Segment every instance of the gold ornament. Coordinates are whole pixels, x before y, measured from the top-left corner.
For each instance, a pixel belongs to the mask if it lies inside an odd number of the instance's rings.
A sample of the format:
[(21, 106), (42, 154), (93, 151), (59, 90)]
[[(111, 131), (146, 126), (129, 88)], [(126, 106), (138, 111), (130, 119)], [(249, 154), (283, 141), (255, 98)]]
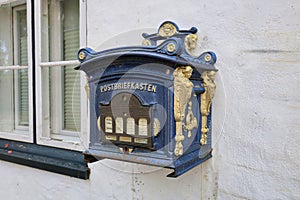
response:
[(85, 54), (83, 51), (79, 53), (79, 59), (82, 60), (84, 59), (86, 55)]
[(175, 141), (176, 141), (174, 153), (177, 156), (183, 155), (183, 147), (182, 142), (184, 139), (183, 130), (185, 114), (186, 107), (191, 97), (194, 84), (188, 79), (191, 77), (193, 70), (190, 66), (183, 66), (185, 67), (180, 67), (176, 68), (173, 74), (174, 78), (174, 116), (176, 123), (176, 132)]
[(200, 144), (203, 145), (207, 144), (207, 133), (209, 130), (207, 126), (207, 118), (210, 112), (211, 102), (215, 92), (216, 86), (214, 82), (215, 75), (215, 71), (206, 71), (201, 74), (201, 78), (203, 79), (203, 84), (205, 91), (205, 92), (201, 94), (201, 104), (200, 108), (202, 117), (202, 124), (201, 131), (202, 135), (201, 137)]
[(170, 53), (175, 51), (176, 49), (176, 48), (175, 44), (171, 43), (170, 42), (167, 46), (167, 51), (170, 52)]
[(196, 117), (194, 117), (194, 115), (192, 111), (192, 103), (191, 100), (188, 104), (188, 110), (186, 118), (186, 125), (185, 123), (184, 128), (187, 132), (188, 130), (188, 138), (192, 137), (191, 130), (198, 127), (198, 123)]
[(156, 138), (160, 132), (161, 129), (159, 120), (156, 118), (154, 118), (153, 128), (153, 132), (155, 133), (153, 133)]
[(206, 62), (209, 62), (211, 59), (212, 58), (210, 54), (206, 54), (204, 58)]
[(177, 30), (175, 26), (171, 23), (168, 22), (164, 24), (159, 28), (158, 34), (162, 37), (170, 37), (177, 33)]
[(198, 36), (195, 34), (190, 34), (186, 36), (184, 41), (185, 47), (187, 50), (192, 50), (196, 48), (197, 40), (198, 40)]
[(142, 45), (147, 46), (151, 46), (151, 44), (150, 40), (146, 39), (145, 38), (142, 42)]

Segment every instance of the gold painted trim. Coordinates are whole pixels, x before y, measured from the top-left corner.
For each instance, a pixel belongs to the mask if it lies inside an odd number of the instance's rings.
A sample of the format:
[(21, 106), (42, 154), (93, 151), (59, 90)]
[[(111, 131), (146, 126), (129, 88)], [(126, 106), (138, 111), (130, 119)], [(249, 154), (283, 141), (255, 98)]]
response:
[(162, 37), (170, 37), (176, 34), (177, 32), (177, 30), (175, 26), (171, 23), (167, 22), (168, 23), (165, 23), (159, 28), (158, 35)]
[(127, 150), (128, 150), (128, 153), (132, 153), (133, 152), (133, 148), (129, 148), (129, 146)]
[(148, 136), (148, 122), (146, 118), (140, 118), (138, 121), (138, 135), (141, 136)]
[(124, 149), (121, 147), (119, 147), (119, 151), (122, 153), (124, 153)]
[(176, 132), (175, 141), (176, 141), (174, 153), (177, 156), (183, 155), (183, 147), (182, 142), (184, 139), (183, 131), (185, 114), (186, 107), (191, 98), (194, 85), (193, 84), (189, 79), (191, 77), (193, 70), (190, 66), (184, 66), (176, 68), (173, 74), (174, 78), (174, 116), (176, 123)]
[(142, 41), (142, 45), (145, 46), (151, 46), (151, 41), (147, 39), (145, 39)]
[(106, 116), (104, 119), (104, 126), (105, 126), (104, 128), (106, 133), (113, 133), (113, 118), (110, 116)]
[(207, 53), (204, 58), (206, 62), (208, 62), (212, 59), (211, 55)]
[(123, 125), (124, 121), (122, 117), (116, 117), (115, 120), (115, 133), (118, 134), (123, 134), (124, 130), (123, 129)]
[(159, 135), (161, 128), (159, 120), (156, 118), (154, 118), (153, 127), (153, 131), (154, 137), (157, 137)]
[(195, 34), (190, 34), (186, 36), (184, 41), (185, 47), (187, 50), (191, 50), (195, 49), (197, 44), (198, 38), (199, 37)]
[(101, 120), (100, 115), (97, 120), (97, 125), (99, 132), (101, 129)]
[(120, 136), (119, 139), (119, 141), (126, 142), (132, 142), (132, 138), (130, 137)]
[(107, 135), (104, 137), (108, 140), (116, 141), (117, 139), (117, 137), (113, 135)]
[(176, 48), (175, 44), (171, 43), (170, 42), (167, 46), (167, 51), (171, 53), (175, 51), (176, 49)]
[(185, 123), (184, 128), (188, 133), (188, 137), (189, 139), (192, 135), (192, 129), (197, 128), (198, 128), (198, 122), (192, 111), (192, 103), (191, 100), (188, 104), (188, 110), (186, 118), (186, 125)]
[(209, 130), (209, 128), (207, 126), (207, 118), (210, 112), (210, 110), (212, 99), (214, 96), (216, 86), (214, 82), (215, 75), (215, 71), (206, 71), (201, 74), (201, 78), (203, 79), (203, 84), (205, 91), (205, 92), (201, 94), (201, 104), (200, 109), (202, 117), (202, 122), (201, 133), (202, 133), (201, 137), (200, 144), (203, 145), (207, 144), (207, 133)]
[(79, 59), (82, 60), (86, 57), (86, 55), (83, 51), (79, 53)]
[(148, 139), (144, 138), (134, 138), (134, 141), (135, 143), (146, 144), (148, 143)]

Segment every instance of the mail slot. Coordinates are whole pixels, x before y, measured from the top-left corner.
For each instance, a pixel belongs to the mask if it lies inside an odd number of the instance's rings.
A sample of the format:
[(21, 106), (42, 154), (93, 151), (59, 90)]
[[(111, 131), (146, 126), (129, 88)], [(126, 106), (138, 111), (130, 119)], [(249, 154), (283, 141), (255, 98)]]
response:
[(78, 58), (81, 64), (75, 69), (83, 70), (87, 74), (90, 105), (90, 145), (85, 153), (86, 157), (93, 156), (98, 159), (107, 158), (169, 168), (175, 170), (169, 176), (175, 178), (208, 159), (212, 156), (211, 117), (212, 108), (211, 103), (215, 89), (214, 77), (217, 70), (214, 66), (217, 57), (212, 51), (205, 52), (198, 56), (192, 56), (189, 52), (196, 47), (197, 37), (197, 28), (193, 27), (188, 30), (180, 30), (174, 22), (166, 21), (159, 26), (157, 33), (149, 34), (143, 33), (144, 40), (142, 46), (122, 47), (96, 52), (89, 48), (79, 49)]

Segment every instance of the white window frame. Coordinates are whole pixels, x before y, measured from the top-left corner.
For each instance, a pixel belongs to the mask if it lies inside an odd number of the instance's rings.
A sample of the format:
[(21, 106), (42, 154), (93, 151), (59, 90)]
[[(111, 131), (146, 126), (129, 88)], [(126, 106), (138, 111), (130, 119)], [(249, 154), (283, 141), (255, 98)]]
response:
[[(36, 107), (36, 119), (37, 143), (43, 145), (51, 146), (55, 147), (82, 151), (87, 148), (88, 142), (88, 132), (89, 128), (88, 124), (89, 122), (88, 118), (89, 114), (88, 98), (84, 88), (87, 80), (85, 74), (82, 72), (80, 72), (80, 81), (81, 89), (80, 87), (81, 113), (81, 129), (78, 136), (74, 136), (74, 134), (67, 131), (61, 131), (62, 134), (52, 134), (44, 128), (45, 124), (43, 124), (43, 116), (46, 108), (42, 108), (43, 103), (42, 94), (43, 88), (42, 75), (43, 71), (42, 68), (58, 67), (63, 66), (73, 66), (79, 64), (78, 60), (69, 61), (47, 62), (42, 62), (42, 41), (42, 35), (41, 30), (45, 25), (42, 21), (42, 17), (45, 13), (42, 12), (46, 9), (42, 2), (37, 0), (35, 2), (35, 12), (36, 16), (35, 23), (36, 49), (35, 53), (36, 63), (35, 69), (36, 69), (35, 75), (36, 79), (36, 105), (41, 105)], [(80, 37), (80, 47), (86, 47), (86, 1), (79, 0), (79, 15), (80, 23), (79, 21)], [(59, 125), (63, 121), (60, 119), (56, 119), (61, 121), (57, 123)]]
[[(28, 66), (21, 66), (17, 65), (7, 66), (0, 66), (0, 70), (13, 70), (28, 69), (28, 83), (29, 89), (28, 87), (29, 105), (29, 126), (27, 127), (22, 126), (22, 127), (14, 125), (17, 127), (14, 129), (12, 133), (2, 132), (0, 132), (0, 137), (6, 139), (15, 140), (32, 143), (33, 141), (33, 111), (32, 84), (32, 46), (31, 11), (31, 1), (25, 1), (21, 0), (23, 1), (15, 1), (9, 2), (12, 10), (12, 13), (19, 9), (24, 9), (26, 6), (27, 14), (27, 30), (28, 60)], [(11, 27), (9, 28), (13, 29), (13, 35), (11, 37), (12, 43), (15, 38), (17, 38), (15, 36), (16, 32), (14, 30), (16, 30), (14, 26), (15, 22), (14, 23), (15, 18), (15, 14), (12, 14), (14, 15), (10, 17), (11, 23)], [(16, 49), (15, 45), (12, 45), (14, 50), (10, 51), (12, 52), (14, 61), (17, 54), (15, 54), (16, 50)], [(15, 124), (18, 118), (15, 114), (14, 118)], [(20, 6), (21, 5), (27, 3), (23, 6), (25, 7)], [(14, 87), (14, 91), (18, 88)]]

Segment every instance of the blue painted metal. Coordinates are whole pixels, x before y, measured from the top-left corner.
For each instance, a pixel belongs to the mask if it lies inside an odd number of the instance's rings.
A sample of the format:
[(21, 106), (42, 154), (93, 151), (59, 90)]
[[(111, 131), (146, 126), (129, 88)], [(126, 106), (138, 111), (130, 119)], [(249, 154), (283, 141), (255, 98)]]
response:
[[(185, 48), (184, 39), (187, 35), (198, 32), (194, 26), (189, 30), (179, 30), (175, 23), (171, 22), (176, 28), (178, 33), (168, 38), (161, 37), (157, 33), (151, 34), (143, 34), (143, 37), (147, 39), (151, 42), (151, 46), (142, 46), (126, 47), (110, 49), (104, 51), (96, 52), (89, 48), (80, 49), (78, 53), (78, 58), (81, 63), (76, 69), (83, 70), (88, 76), (90, 91), (90, 144), (89, 148), (84, 154), (91, 155), (99, 159), (108, 158), (170, 168), (175, 170), (169, 177), (177, 177), (211, 157), (211, 116), (208, 116), (208, 126), (210, 130), (208, 133), (208, 144), (200, 146), (201, 130), (200, 94), (204, 92), (203, 81), (200, 74), (205, 71), (218, 71), (214, 66), (216, 59), (216, 55), (212, 52), (205, 52), (198, 57), (194, 57), (189, 54)], [(114, 97), (124, 94), (130, 94), (137, 98), (142, 106), (150, 108), (149, 116), (152, 120), (156, 118), (163, 123), (159, 134), (156, 137), (150, 129), (151, 135), (147, 137), (151, 143), (150, 147), (144, 147), (133, 142), (128, 143), (124, 142), (109, 142), (105, 138), (106, 134), (102, 127), (99, 131), (97, 124), (98, 116), (102, 116), (101, 109), (109, 105)], [(194, 94), (191, 99), (193, 103), (193, 112), (199, 123), (198, 128), (193, 130), (191, 138), (186, 137), (183, 142), (184, 150), (184, 154), (178, 157), (174, 155), (175, 142), (174, 138), (176, 133), (174, 115), (173, 72), (177, 67), (190, 65), (194, 70), (190, 79), (194, 85)], [(176, 47), (175, 52), (169, 52), (167, 47), (172, 42)], [(208, 61), (204, 60), (207, 53), (213, 58)], [(158, 40), (164, 40), (160, 45), (156, 45)], [(125, 150), (129, 148), (134, 150), (130, 153)], [(118, 106), (111, 106), (111, 111)], [(153, 120), (148, 126), (153, 127)], [(126, 152), (120, 152), (121, 147)], [(125, 134), (127, 136), (132, 137), (131, 135)], [(118, 113), (118, 109), (114, 112)]]

